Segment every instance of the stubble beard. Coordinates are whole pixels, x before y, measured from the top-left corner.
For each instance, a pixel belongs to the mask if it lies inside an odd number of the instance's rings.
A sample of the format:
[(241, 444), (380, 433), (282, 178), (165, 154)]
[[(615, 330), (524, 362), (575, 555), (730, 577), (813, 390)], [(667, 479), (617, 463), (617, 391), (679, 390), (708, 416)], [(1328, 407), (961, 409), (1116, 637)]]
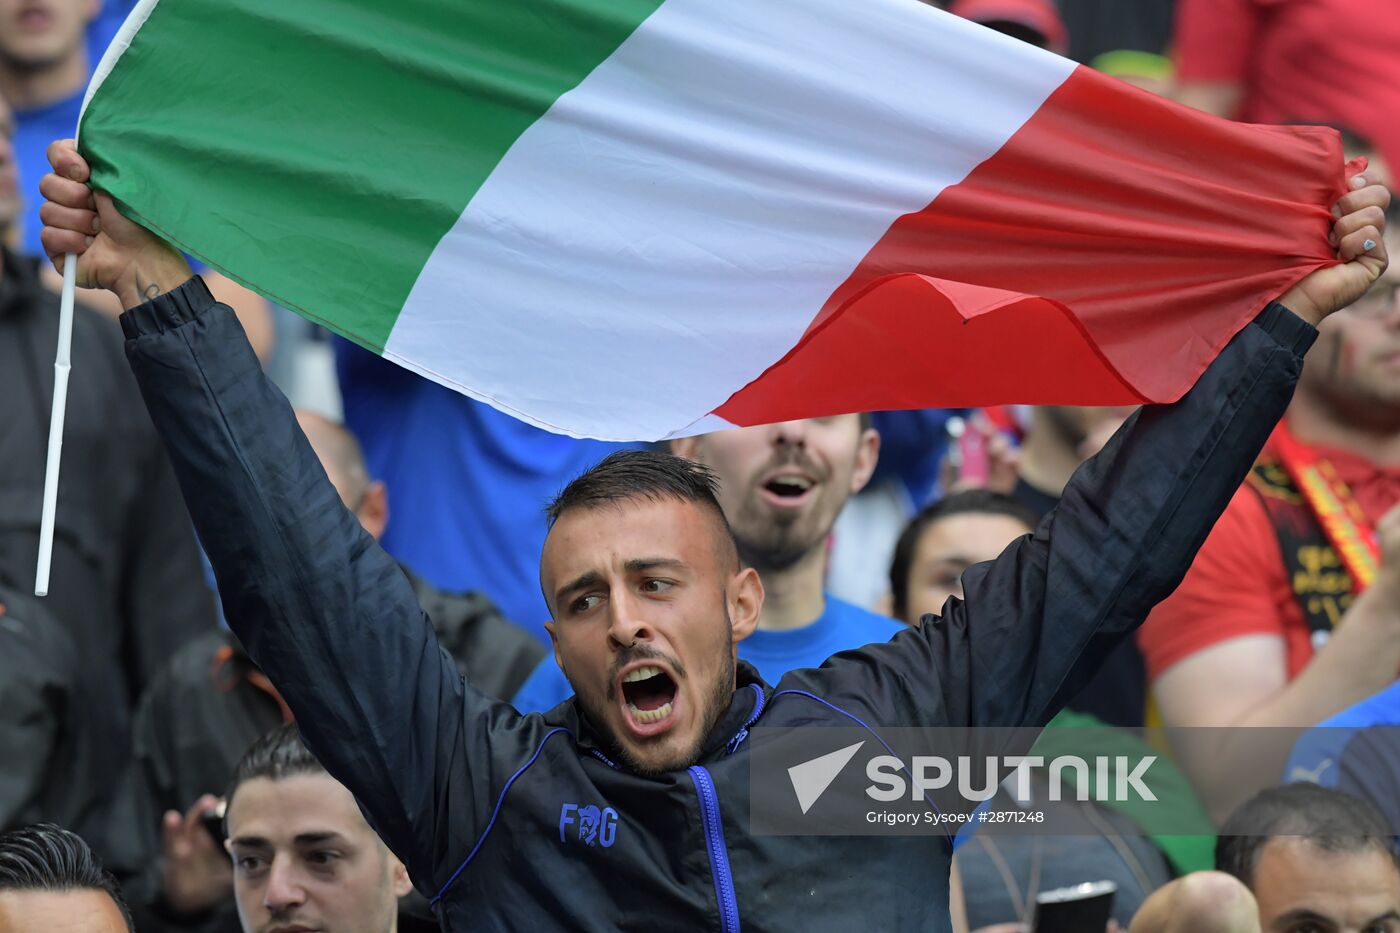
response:
[[(732, 619), (728, 610), (727, 594), (722, 592), (725, 637), (721, 667), (702, 706), (701, 728), (695, 738), (684, 748), (660, 760), (643, 761), (631, 752), (618, 737), (606, 728), (605, 710), (591, 696), (577, 695), (584, 714), (607, 744), (611, 756), (622, 762), (631, 772), (647, 777), (656, 777), (669, 772), (681, 770), (694, 764), (698, 760), (705, 741), (728, 710), (734, 690), (736, 665), (734, 657)], [(608, 697), (605, 692), (603, 703), (613, 703), (616, 697)]]

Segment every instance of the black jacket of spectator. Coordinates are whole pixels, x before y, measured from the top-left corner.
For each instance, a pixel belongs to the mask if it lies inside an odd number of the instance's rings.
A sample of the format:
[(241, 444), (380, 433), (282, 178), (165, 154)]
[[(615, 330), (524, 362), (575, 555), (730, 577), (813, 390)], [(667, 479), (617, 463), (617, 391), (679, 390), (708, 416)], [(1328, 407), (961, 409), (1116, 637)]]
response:
[(56, 823), (90, 840), (102, 840), (116, 788), (111, 776), (121, 768), (128, 752), (120, 737), (103, 730), (105, 718), (79, 665), (78, 653), (70, 635), (35, 599), (0, 586), (0, 832), (44, 821)]
[[(142, 688), (178, 647), (214, 625), (212, 594), (206, 584), (192, 528), (165, 455), (122, 358), (120, 335), (114, 322), (79, 306), (73, 321), (72, 362), (56, 518), (50, 593), (43, 604), (73, 641), (81, 671), (98, 700), (104, 719), (93, 728), (112, 731), (125, 744), (130, 710)], [(0, 580), (17, 589), (32, 588), (37, 554), (59, 314), (59, 299), (39, 286), (37, 260), (0, 251), (0, 371), (5, 389), (0, 394)], [(99, 853), (104, 852), (100, 839), (87, 837)]]
[[(418, 889), (436, 891), (439, 916), (447, 930), (650, 929), (660, 926), (730, 930), (946, 929), (950, 842), (937, 836), (778, 836), (750, 833), (750, 727), (806, 724), (1043, 725), (1178, 581), (1284, 411), (1315, 330), (1274, 304), (1234, 339), (1181, 402), (1135, 414), (1105, 449), (1077, 471), (1055, 513), (993, 563), (976, 565), (964, 574), (966, 601), (950, 600), (942, 617), (898, 633), (890, 642), (839, 654), (820, 669), (788, 673), (773, 690), (740, 664), (739, 687), (693, 768), (651, 779), (614, 766), (572, 700), (546, 714), (520, 715), (463, 680), (441, 648), (400, 571), (339, 502), (285, 400), (263, 376), (234, 316), (195, 279), (123, 316), (129, 357), (158, 428), (169, 441), (177, 473), (222, 584), (225, 609), (249, 652), (282, 692), (314, 754), (355, 794), (376, 830), (407, 865)], [(616, 811), (615, 837), (567, 833), (568, 808)]]

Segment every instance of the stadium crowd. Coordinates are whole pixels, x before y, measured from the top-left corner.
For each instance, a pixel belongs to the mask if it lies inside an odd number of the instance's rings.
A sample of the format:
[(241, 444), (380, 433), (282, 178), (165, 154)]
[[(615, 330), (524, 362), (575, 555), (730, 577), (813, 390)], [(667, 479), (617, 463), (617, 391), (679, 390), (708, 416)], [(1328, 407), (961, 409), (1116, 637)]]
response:
[[(0, 0), (0, 437), (0, 930), (383, 933), (460, 927), (452, 897), (496, 883), (438, 874), (481, 846), (501, 804), (473, 796), (497, 768), (526, 770), (513, 733), (489, 731), (492, 758), (422, 775), (421, 747), (449, 741), (412, 733), (408, 710), (436, 702), (427, 682), (465, 678), (470, 690), (557, 722), (608, 727), (617, 710), (581, 684), (598, 661), (560, 617), (569, 567), (561, 541), (588, 541), (577, 516), (649, 470), (642, 498), (675, 497), (713, 509), (732, 534), (734, 567), (717, 547), (742, 685), (767, 683), (814, 689), (799, 671), (914, 629), (956, 656), (955, 628), (994, 624), (997, 637), (939, 665), (966, 665), (968, 718), (950, 707), (947, 724), (1042, 727), (1041, 754), (1072, 748), (1077, 728), (1113, 755), (1158, 755), (1156, 815), (1103, 799), (1048, 803), (1074, 831), (1057, 834), (967, 832), (945, 843), (953, 880), (946, 894), (888, 867), (925, 851), (877, 838), (830, 858), (866, 860), (865, 897), (897, 887), (949, 908), (953, 931), (1031, 930), (1040, 894), (1106, 881), (1114, 892), (1106, 929), (1141, 931), (1400, 931), (1400, 404), (1400, 264), (1319, 326), (1283, 419), (1250, 426), (1266, 443), (1179, 581), (1124, 576), (1121, 584), (1161, 594), (1135, 633), (1081, 649), (1058, 644), (1049, 604), (985, 562), (1092, 526), (1056, 511), (1113, 498), (1104, 463), (1125, 471), (1151, 412), (1050, 406), (851, 414), (699, 435), (660, 447), (577, 440), (537, 430), (309, 326), (217, 272), (202, 269), (203, 299), (178, 277), (134, 318), (114, 287), (79, 293), (50, 597), (33, 598), (60, 289), (41, 230), (73, 226), (72, 153), (49, 144), (72, 135), (92, 67), (135, 0)], [(951, 0), (951, 11), (1227, 119), (1336, 126), (1373, 185), (1392, 187), (1400, 153), (1400, 6), (1341, 0)], [(317, 505), (323, 549), (306, 567), (371, 566), (389, 600), (336, 576), (308, 615), (375, 611), (380, 628), (414, 627), (401, 606), (420, 605), (432, 628), (411, 638), (383, 630), (356, 654), (302, 630), (273, 643), (295, 616), (229, 567), (244, 533), (181, 492), (202, 466), (161, 441), (193, 423), (160, 401), (159, 364), (122, 347), (175, 326), (155, 314), (202, 315), (233, 309), (216, 327), (247, 333), (251, 359), (297, 408), (267, 428), (324, 470), (273, 501), (289, 524)], [(404, 736), (365, 736), (305, 718), (319, 695), (402, 705)], [(698, 751), (659, 763), (625, 742), (602, 743), (592, 764), (615, 769), (611, 792), (649, 799), (640, 779), (697, 760)], [(1059, 679), (1044, 689), (1045, 718), (994, 703), (976, 686), (989, 672)], [(540, 859), (538, 902), (507, 927), (578, 926), (567, 892), (548, 888), (563, 862)], [(634, 927), (705, 929), (708, 915), (638, 890)], [(732, 855), (740, 902), (791, 896), (745, 880), (743, 866), (776, 850), (757, 836)], [(1383, 247), (1400, 253), (1400, 218), (1373, 200), (1340, 211), (1384, 227)], [(1297, 320), (1266, 311), (1251, 328), (1287, 347), (1307, 344)], [(482, 857), (509, 864), (539, 850), (500, 833)], [(788, 872), (834, 880), (819, 839)], [(360, 788), (412, 781), (416, 800), (369, 800)], [(812, 898), (803, 925), (860, 909)], [(712, 698), (675, 693), (678, 711), (698, 716)], [(484, 807), (491, 823), (467, 822), (437, 812)], [(702, 661), (676, 678), (682, 687), (715, 675)], [(983, 806), (1002, 811), (1019, 806), (1003, 789)], [(852, 692), (900, 693), (878, 678)], [(379, 746), (410, 749), (397, 761), (375, 758)], [(1164, 574), (1171, 575), (1172, 532), (1163, 532)], [(720, 705), (696, 739), (728, 722)], [(642, 731), (658, 707), (631, 706)], [(640, 621), (627, 634), (633, 645), (651, 638)], [(252, 496), (231, 480), (219, 493)], [(261, 388), (246, 405), (273, 404)], [(505, 715), (482, 699), (483, 719)]]

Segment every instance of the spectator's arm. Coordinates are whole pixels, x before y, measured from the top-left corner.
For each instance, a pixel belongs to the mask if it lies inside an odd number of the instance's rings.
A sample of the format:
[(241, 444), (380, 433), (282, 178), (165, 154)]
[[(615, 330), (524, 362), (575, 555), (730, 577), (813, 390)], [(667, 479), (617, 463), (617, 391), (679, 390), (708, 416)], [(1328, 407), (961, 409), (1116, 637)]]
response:
[(828, 666), (831, 686), (844, 687), (892, 724), (1043, 726), (1087, 681), (1109, 653), (1179, 583), (1195, 553), (1246, 474), (1287, 404), (1316, 330), (1275, 302), (1235, 337), (1179, 403), (1144, 407), (1128, 419), (1109, 443), (1074, 474), (1059, 505), (1033, 534), (1014, 542), (996, 561), (975, 565), (963, 574), (965, 600), (949, 599), (942, 616), (857, 653), (866, 670)]
[(1242, 82), (1232, 81), (1186, 81), (1179, 79), (1174, 94), (1176, 101), (1198, 110), (1228, 119), (1236, 119), (1241, 111), (1245, 93), (1245, 88)]
[(1127, 420), (1102, 451), (1075, 471), (1058, 506), (1031, 537), (1021, 539), (996, 561), (969, 569), (964, 578), (965, 602), (955, 603), (941, 627), (949, 640), (967, 639), (970, 695), (957, 699), (967, 708), (969, 724), (1044, 725), (1084, 684), (1112, 650), (1178, 583), (1286, 408), (1315, 330), (1276, 303), (1236, 336), (1179, 403), (1144, 407)]
[(1212, 114), (1231, 119), (1238, 118), (1246, 95), (1250, 54), (1257, 39), (1261, 14), (1254, 0), (1180, 0), (1177, 9), (1173, 42), (1177, 84), (1174, 96), (1181, 102)]
[[(1276, 636), (1252, 635), (1231, 639), (1206, 648), (1169, 667), (1154, 683), (1154, 692), (1166, 726), (1230, 727), (1173, 732), (1173, 742), (1179, 761), (1195, 784), (1213, 818), (1219, 822), (1248, 797), (1277, 781), (1289, 751), (1288, 744), (1242, 741), (1246, 734), (1235, 730), (1312, 726), (1371, 695), (1392, 682), (1400, 668), (1400, 572), (1383, 571), (1375, 586), (1357, 598), (1327, 642), (1293, 681), (1287, 681), (1283, 641)], [(1383, 524), (1393, 530), (1400, 512), (1392, 512)], [(1388, 550), (1387, 567), (1399, 564)]]
[(230, 308), (216, 304), (197, 278), (124, 314), (128, 356), (218, 577), (227, 618), (255, 662), (271, 679), (295, 714), (306, 743), (332, 774), (353, 792), (381, 836), (408, 866), (421, 890), (437, 890), (444, 860), (470, 850), (498, 791), (493, 758), (516, 768), (529, 756), (517, 713), (466, 684), (440, 646), (403, 573), (342, 504), (279, 390), (265, 377)]

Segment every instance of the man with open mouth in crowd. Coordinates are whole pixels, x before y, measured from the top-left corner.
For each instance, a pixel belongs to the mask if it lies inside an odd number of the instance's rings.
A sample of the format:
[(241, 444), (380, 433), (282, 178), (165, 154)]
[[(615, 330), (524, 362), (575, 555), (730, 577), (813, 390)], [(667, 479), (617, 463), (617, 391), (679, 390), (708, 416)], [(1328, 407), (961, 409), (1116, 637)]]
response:
[[(717, 497), (732, 531), (742, 563), (758, 571), (764, 586), (763, 606), (754, 632), (738, 643), (738, 657), (752, 665), (766, 682), (775, 683), (789, 670), (818, 666), (836, 652), (887, 639), (902, 627), (896, 622), (834, 597), (825, 591), (829, 535), (848, 499), (867, 484), (875, 468), (880, 441), (867, 416), (850, 414), (827, 418), (804, 419), (678, 439), (672, 443), (672, 452), (710, 467), (718, 483)], [(523, 712), (550, 710), (574, 693), (559, 658), (544, 658), (514, 699), (514, 705)], [(557, 643), (558, 627), (550, 626)]]

